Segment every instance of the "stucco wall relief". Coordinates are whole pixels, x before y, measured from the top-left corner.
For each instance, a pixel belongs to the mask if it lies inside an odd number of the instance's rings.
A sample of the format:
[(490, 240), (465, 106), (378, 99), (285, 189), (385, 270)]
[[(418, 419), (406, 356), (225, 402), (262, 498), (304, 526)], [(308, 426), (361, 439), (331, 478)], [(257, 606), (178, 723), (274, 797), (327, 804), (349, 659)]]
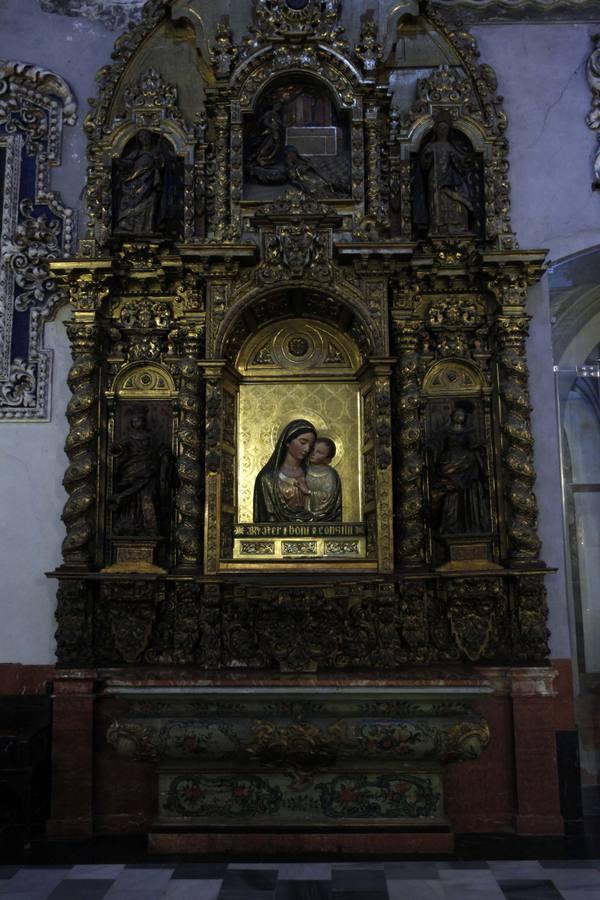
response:
[(132, 20), (139, 20), (145, 0), (40, 0), (41, 11), (75, 17), (80, 17), (99, 21), (110, 31), (124, 30)]

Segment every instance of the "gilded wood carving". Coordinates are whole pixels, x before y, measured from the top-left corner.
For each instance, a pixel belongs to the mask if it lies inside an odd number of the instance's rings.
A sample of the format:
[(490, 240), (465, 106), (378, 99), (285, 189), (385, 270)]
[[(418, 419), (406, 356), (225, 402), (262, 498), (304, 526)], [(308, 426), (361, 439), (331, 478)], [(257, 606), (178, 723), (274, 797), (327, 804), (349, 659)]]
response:
[[(193, 16), (171, 19), (171, 3), (156, 1), (119, 41), (86, 125), (89, 138), (88, 229), (75, 259), (51, 265), (73, 306), (69, 417), (66, 528), (58, 617), (59, 658), (63, 664), (192, 664), (207, 667), (394, 668), (403, 663), (543, 661), (547, 655), (546, 608), (539, 548), (525, 348), (527, 289), (542, 273), (543, 253), (518, 250), (510, 225), (506, 122), (492, 69), (478, 61), (475, 42), (429, 9), (410, 21), (423, 71), (412, 92), (399, 89), (417, 57), (402, 60), (370, 13), (346, 36), (340, 2), (257, 0), (246, 37), (236, 45), (229, 23), (222, 21), (209, 40)], [(177, 49), (185, 45), (197, 55), (192, 72)], [(406, 24), (400, 15), (390, 26), (400, 34)]]

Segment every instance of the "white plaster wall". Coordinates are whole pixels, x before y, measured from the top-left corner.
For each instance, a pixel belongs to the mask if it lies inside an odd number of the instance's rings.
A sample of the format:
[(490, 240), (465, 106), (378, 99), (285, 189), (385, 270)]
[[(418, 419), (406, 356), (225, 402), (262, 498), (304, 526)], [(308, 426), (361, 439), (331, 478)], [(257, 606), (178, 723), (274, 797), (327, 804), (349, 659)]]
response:
[(0, 662), (16, 662), (36, 664), (53, 663), (55, 659), (54, 648), (56, 581), (46, 578), (45, 573), (56, 568), (61, 562), (61, 544), (65, 531), (60, 519), (66, 497), (62, 481), (67, 462), (63, 449), (67, 431), (67, 423), (64, 413), (70, 395), (66, 381), (69, 365), (69, 345), (65, 324), (70, 312), (64, 308), (54, 321), (46, 326), (46, 345), (54, 351), (54, 371), (52, 404), (53, 414), (50, 423), (0, 422), (1, 497), (0, 510)]
[[(45, 346), (54, 349), (52, 388), (52, 417), (49, 423), (28, 423), (0, 422), (0, 662), (54, 663), (54, 618), (56, 582), (46, 578), (44, 573), (56, 568), (61, 562), (60, 546), (65, 532), (60, 517), (66, 496), (61, 483), (67, 463), (63, 448), (67, 430), (65, 413), (69, 392), (66, 382), (70, 355), (64, 322), (69, 313), (65, 309), (45, 330)], [(52, 170), (52, 188), (60, 192), (63, 200), (70, 207), (80, 209), (86, 168), (83, 123), (87, 109), (87, 97), (95, 95), (95, 72), (109, 61), (115, 37), (97, 22), (41, 13), (38, 0), (0, 0), (0, 58), (37, 65), (55, 72), (67, 81), (78, 100), (78, 124), (64, 129), (62, 163), (60, 168)]]
[[(499, 90), (509, 117), (510, 177), (512, 188), (512, 224), (522, 248), (547, 248), (550, 262), (598, 244), (600, 213), (600, 194), (591, 191), (592, 163), (597, 139), (584, 123), (592, 101), (584, 70), (593, 45), (591, 36), (599, 30), (600, 14), (598, 23), (532, 25), (491, 25), (474, 28), (482, 61), (492, 65), (498, 76)], [(537, 488), (542, 555), (548, 565), (560, 570), (547, 579), (552, 656), (558, 658), (570, 656), (569, 621), (566, 595), (559, 456), (547, 277), (530, 292), (528, 310), (532, 318), (528, 349)]]
[[(600, 18), (597, 24), (501, 25), (475, 28), (482, 59), (496, 69), (509, 116), (513, 224), (523, 248), (546, 247), (553, 261), (598, 243), (600, 195), (591, 193), (591, 161), (595, 148), (595, 137), (584, 124), (591, 98), (585, 77), (585, 64), (592, 45), (590, 35), (599, 30)], [(1, 482), (0, 525), (0, 662), (48, 663), (54, 661), (54, 584), (42, 574), (60, 564), (60, 545), (64, 532), (59, 519), (65, 497), (61, 484), (66, 464), (63, 448), (67, 428), (64, 412), (68, 398), (66, 379), (69, 357), (63, 314), (46, 328), (46, 345), (55, 348), (51, 423), (0, 423)], [(69, 18), (40, 12), (37, 0), (0, 0), (0, 57), (36, 64), (57, 72), (72, 86), (79, 104), (79, 125), (65, 129), (62, 167), (53, 173), (53, 184), (69, 206), (80, 207), (85, 175), (85, 141), (82, 126), (89, 96), (95, 94), (95, 72), (108, 61), (115, 36), (94, 20)], [(561, 571), (548, 579), (552, 656), (564, 657), (570, 654), (563, 568), (563, 552), (558, 455), (547, 288), (544, 282), (531, 291), (529, 311), (533, 317), (529, 353), (541, 533), (544, 560)]]

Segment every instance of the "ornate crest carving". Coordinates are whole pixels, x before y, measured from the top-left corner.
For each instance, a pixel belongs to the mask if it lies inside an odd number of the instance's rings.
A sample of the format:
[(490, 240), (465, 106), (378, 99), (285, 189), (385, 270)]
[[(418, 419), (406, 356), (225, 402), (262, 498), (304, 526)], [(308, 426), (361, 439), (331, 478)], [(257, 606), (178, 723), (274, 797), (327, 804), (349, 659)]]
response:
[(272, 237), (266, 238), (265, 261), (261, 279), (266, 283), (278, 282), (283, 277), (295, 279), (307, 276), (317, 279), (328, 279), (329, 270), (323, 238), (317, 230), (306, 224), (279, 225)]
[(181, 118), (177, 104), (177, 86), (167, 83), (157, 70), (150, 67), (140, 78), (137, 83), (126, 88), (124, 95), (124, 110), (136, 109), (145, 110), (154, 109), (161, 110), (172, 118)]
[(254, 34), (257, 41), (266, 42), (274, 37), (288, 37), (302, 36), (305, 40), (324, 41), (339, 49), (344, 47), (345, 43), (341, 37), (343, 29), (338, 23), (341, 5), (340, 0), (255, 0), (254, 14), (255, 18)]
[(354, 50), (356, 57), (360, 60), (364, 74), (368, 77), (374, 77), (378, 66), (382, 58), (382, 49), (381, 44), (377, 41), (378, 29), (377, 24), (371, 16), (364, 18), (361, 27), (359, 43), (355, 46)]
[(504, 599), (503, 584), (500, 579), (490, 579), (468, 580), (453, 580), (447, 589), (448, 613), (452, 634), (460, 651), (471, 661), (478, 660), (485, 656), (494, 627), (497, 610), (502, 613), (501, 601)]

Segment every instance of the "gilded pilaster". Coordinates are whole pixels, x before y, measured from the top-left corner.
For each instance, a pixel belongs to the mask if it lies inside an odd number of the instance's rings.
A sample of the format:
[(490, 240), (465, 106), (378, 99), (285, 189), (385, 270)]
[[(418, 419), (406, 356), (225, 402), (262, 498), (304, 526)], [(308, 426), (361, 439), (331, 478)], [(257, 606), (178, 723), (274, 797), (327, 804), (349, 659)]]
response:
[(378, 220), (380, 209), (379, 176), (379, 168), (378, 164), (379, 156), (378, 125), (378, 107), (371, 103), (367, 108), (365, 116), (367, 175), (367, 213), (373, 220)]
[(221, 103), (216, 109), (215, 122), (215, 150), (213, 187), (214, 207), (212, 222), (210, 223), (209, 236), (214, 239), (219, 240), (224, 238), (226, 229), (229, 203), (228, 194), (228, 176), (226, 160), (228, 159), (229, 143), (229, 116), (227, 106)]
[(202, 437), (203, 401), (201, 378), (198, 361), (201, 332), (199, 328), (189, 328), (183, 338), (184, 356), (179, 365), (181, 381), (179, 396), (180, 416), (178, 434), (180, 449), (177, 466), (178, 474), (178, 487), (176, 497), (178, 520), (176, 533), (178, 560), (179, 565), (197, 566), (201, 561), (202, 500), (202, 458), (203, 454)]
[(425, 561), (422, 473), (422, 428), (419, 414), (420, 394), (418, 342), (421, 325), (419, 321), (396, 319), (393, 324), (394, 337), (398, 359), (397, 370), (398, 390), (397, 394), (399, 427), (398, 444), (400, 463), (397, 481), (399, 534), (397, 561), (400, 566), (422, 566)]

